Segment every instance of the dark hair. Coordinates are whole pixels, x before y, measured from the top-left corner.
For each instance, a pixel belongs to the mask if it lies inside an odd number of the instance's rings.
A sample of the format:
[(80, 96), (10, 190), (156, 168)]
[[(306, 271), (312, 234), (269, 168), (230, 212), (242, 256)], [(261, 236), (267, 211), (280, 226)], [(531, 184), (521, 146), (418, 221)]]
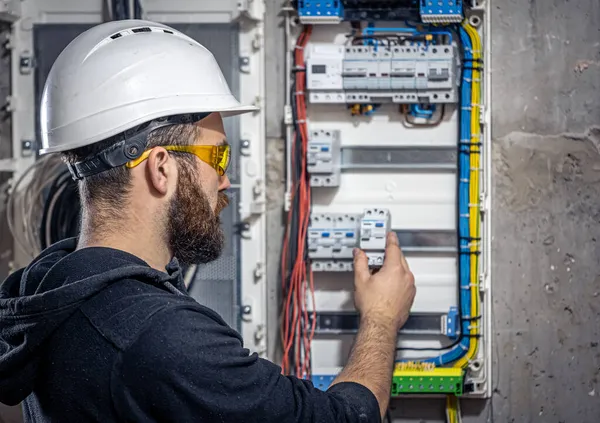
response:
[[(127, 166), (121, 166), (85, 178), (79, 182), (79, 191), (83, 210), (92, 208), (102, 219), (118, 218), (118, 213), (131, 188), (131, 175)], [(169, 145), (191, 145), (199, 135), (200, 127), (190, 124), (179, 124), (157, 129), (148, 136), (147, 148)], [(62, 156), (67, 163), (76, 163), (91, 157), (115, 143), (119, 139), (118, 136), (94, 144), (65, 152)], [(177, 155), (185, 159), (187, 155)]]

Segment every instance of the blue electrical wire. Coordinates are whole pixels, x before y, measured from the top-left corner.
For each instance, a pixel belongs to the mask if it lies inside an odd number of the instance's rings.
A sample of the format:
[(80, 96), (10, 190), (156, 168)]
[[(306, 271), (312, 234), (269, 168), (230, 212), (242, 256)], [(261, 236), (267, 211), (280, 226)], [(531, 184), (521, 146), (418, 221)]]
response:
[(453, 44), (453, 35), (450, 31), (446, 30), (429, 29), (425, 32), (421, 32), (414, 28), (380, 28), (368, 27), (363, 29), (362, 35), (368, 37), (373, 35), (377, 33), (407, 33), (413, 35), (446, 35), (448, 38), (448, 44)]
[(425, 109), (421, 107), (423, 105), (419, 104), (412, 104), (410, 107), (410, 114), (415, 117), (429, 119), (431, 119), (436, 110), (436, 105), (434, 104), (430, 105), (430, 109)]
[[(464, 65), (461, 88), (460, 133), (459, 145), (458, 206), (459, 257), (459, 275), (461, 316), (466, 317), (471, 316), (470, 277), (470, 264), (471, 258), (470, 252), (469, 200), (470, 166), (471, 118), (472, 112), (471, 108), (472, 80), (473, 72), (470, 65), (473, 59), (472, 44), (467, 32), (461, 27), (459, 32), (464, 52)], [(461, 319), (461, 339), (453, 348), (437, 357), (427, 358), (419, 361), (425, 363), (433, 363), (437, 366), (444, 366), (456, 361), (463, 357), (469, 349), (471, 341), (469, 328), (471, 321), (467, 319)], [(406, 359), (399, 362), (415, 361)]]

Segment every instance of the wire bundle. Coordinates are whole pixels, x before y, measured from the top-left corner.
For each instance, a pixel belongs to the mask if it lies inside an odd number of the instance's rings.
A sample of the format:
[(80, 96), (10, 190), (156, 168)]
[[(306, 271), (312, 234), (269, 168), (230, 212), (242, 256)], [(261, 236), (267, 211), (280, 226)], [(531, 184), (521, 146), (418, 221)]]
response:
[(54, 243), (66, 238), (78, 236), (80, 225), (80, 202), (77, 184), (71, 177), (66, 166), (58, 155), (48, 155), (40, 158), (21, 175), (10, 191), (7, 204), (7, 218), (10, 231), (16, 243), (30, 258), (34, 258), (44, 249)]
[(446, 398), (446, 413), (447, 423), (459, 423), (461, 419), (460, 405), (457, 396), (448, 395)]
[(64, 165), (59, 157), (54, 154), (42, 157), (25, 170), (10, 189), (7, 201), (7, 219), (9, 229), (18, 247), (32, 259), (40, 253), (42, 248), (39, 236), (39, 227), (43, 212), (46, 191), (49, 184)]
[(408, 350), (440, 350), (445, 352), (438, 356), (421, 360), (426, 363), (433, 363), (437, 366), (446, 366), (451, 364), (455, 367), (465, 368), (477, 352), (480, 334), (479, 329), (480, 318), (479, 309), (480, 296), (478, 279), (480, 232), (480, 206), (479, 191), (481, 143), (480, 107), (481, 85), (481, 43), (479, 35), (475, 29), (466, 22), (458, 29), (464, 53), (461, 92), (460, 133), (459, 145), (458, 206), (459, 267), (459, 295), (461, 315), (461, 337), (454, 343), (444, 348), (425, 348), (421, 349), (401, 348)]
[(480, 117), (482, 54), (482, 46), (480, 37), (476, 30), (470, 25), (465, 23), (462, 28), (461, 33), (470, 44), (470, 52), (465, 45), (465, 67), (472, 71), (471, 107), (469, 155), (470, 184), (469, 189), (469, 230), (470, 236), (468, 250), (470, 258), (470, 282), (469, 286), (470, 306), (470, 314), (464, 314), (463, 319), (469, 323), (467, 328), (468, 332), (463, 331), (470, 344), (466, 354), (453, 365), (457, 367), (466, 367), (470, 361), (476, 354), (478, 349), (481, 317), (479, 309), (480, 299), (478, 274), (481, 236), (480, 229), (481, 216), (480, 197), (481, 147), (482, 146)]
[[(461, 317), (461, 336), (459, 342), (449, 351), (437, 357), (425, 360), (440, 366), (454, 363), (454, 367), (466, 367), (477, 351), (479, 327), (479, 313), (478, 309), (479, 301), (478, 266), (479, 242), (479, 185), (480, 125), (479, 121), (480, 81), (479, 68), (481, 55), (479, 37), (476, 31), (469, 25), (465, 23), (459, 30), (464, 53), (461, 98), (461, 114), (459, 152), (458, 216), (459, 222), (459, 266)], [(479, 47), (474, 50), (473, 45), (479, 42)]]
[(52, 180), (44, 203), (43, 212), (40, 225), (39, 237), (42, 250), (59, 241), (64, 239), (78, 236), (80, 228), (80, 211), (81, 207), (77, 183), (73, 180), (69, 171), (65, 168)]
[[(313, 276), (308, 257), (306, 241), (310, 215), (311, 195), (309, 177), (306, 166), (308, 139), (306, 104), (305, 96), (306, 74), (304, 51), (312, 32), (312, 26), (305, 26), (297, 41), (294, 54), (294, 75), (292, 87), (292, 110), (294, 125), (294, 134), (291, 148), (292, 178), (291, 207), (287, 217), (287, 222), (282, 253), (282, 290), (284, 300), (282, 318), (282, 333), (283, 349), (282, 370), (284, 374), (294, 374), (299, 377), (308, 377), (310, 373), (310, 351), (316, 323), (314, 305), (314, 287)], [(312, 320), (309, 316), (306, 301), (309, 288), (313, 305)]]

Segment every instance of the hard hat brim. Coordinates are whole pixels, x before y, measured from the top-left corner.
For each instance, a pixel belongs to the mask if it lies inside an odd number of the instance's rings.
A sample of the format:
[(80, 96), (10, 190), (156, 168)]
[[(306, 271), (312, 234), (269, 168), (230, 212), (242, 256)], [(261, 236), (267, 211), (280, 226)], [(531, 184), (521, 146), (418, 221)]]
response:
[[(219, 110), (206, 110), (201, 107), (187, 107), (182, 109), (172, 110), (164, 110), (160, 112), (150, 113), (139, 119), (129, 122), (125, 125), (103, 133), (91, 138), (86, 139), (72, 140), (69, 142), (43, 148), (38, 151), (40, 155), (63, 152), (79, 148), (99, 142), (140, 125), (149, 121), (167, 116), (182, 114), (203, 113), (220, 113), (223, 118), (232, 117), (247, 113), (255, 112), (261, 109), (253, 105), (244, 105), (240, 103), (232, 96), (228, 99), (229, 105), (226, 107), (220, 107)], [(47, 135), (51, 137), (60, 137), (61, 128), (56, 128), (55, 130), (49, 131)], [(76, 126), (82, 122), (74, 122), (70, 124)]]

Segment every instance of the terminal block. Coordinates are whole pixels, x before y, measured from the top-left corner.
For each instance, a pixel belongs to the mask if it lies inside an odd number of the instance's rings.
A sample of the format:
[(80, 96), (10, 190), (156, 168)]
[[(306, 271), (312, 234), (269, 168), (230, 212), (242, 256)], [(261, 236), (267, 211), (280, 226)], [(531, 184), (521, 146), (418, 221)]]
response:
[(346, 21), (358, 21), (362, 20), (373, 21), (392, 21), (415, 20), (419, 17), (419, 0), (297, 0), (295, 3), (301, 23), (306, 24), (327, 24), (338, 23), (343, 20)]
[(458, 77), (457, 64), (458, 56), (456, 47), (452, 45), (402, 46), (385, 47), (379, 46), (342, 46), (330, 44), (310, 47), (307, 62), (307, 85), (310, 103), (381, 104), (385, 103), (408, 104), (449, 104), (458, 102)]
[(337, 187), (340, 183), (341, 148), (340, 147), (340, 131), (335, 130), (333, 131), (321, 130), (312, 132), (308, 145), (307, 158), (307, 170), (311, 175), (309, 184), (313, 187)]
[(400, 370), (396, 369), (393, 374), (391, 396), (397, 396), (411, 394), (449, 394), (459, 396), (463, 394), (464, 376), (463, 370), (459, 368), (433, 368), (435, 369), (417, 370)]
[(299, 17), (301, 23), (306, 24), (335, 24), (341, 22), (344, 16), (344, 9), (341, 0), (297, 0), (297, 9)]
[(317, 388), (323, 391), (327, 391), (327, 390), (331, 385), (335, 379), (337, 375), (312, 375), (311, 378), (313, 385)]
[[(460, 396), (463, 394), (464, 376), (464, 371), (459, 368), (426, 368), (424, 369), (396, 369), (393, 374), (392, 382), (391, 397), (414, 394), (446, 394)], [(324, 375), (318, 374), (311, 377), (313, 385), (319, 389), (325, 391), (329, 388), (337, 375)]]
[(460, 23), (463, 19), (463, 0), (420, 0), (420, 10), (421, 20), (425, 23), (445, 24)]
[(384, 259), (386, 243), (386, 235), (391, 229), (391, 215), (387, 209), (366, 209), (360, 221), (360, 239), (359, 246), (366, 254), (368, 258), (370, 267), (381, 267), (383, 263)]

